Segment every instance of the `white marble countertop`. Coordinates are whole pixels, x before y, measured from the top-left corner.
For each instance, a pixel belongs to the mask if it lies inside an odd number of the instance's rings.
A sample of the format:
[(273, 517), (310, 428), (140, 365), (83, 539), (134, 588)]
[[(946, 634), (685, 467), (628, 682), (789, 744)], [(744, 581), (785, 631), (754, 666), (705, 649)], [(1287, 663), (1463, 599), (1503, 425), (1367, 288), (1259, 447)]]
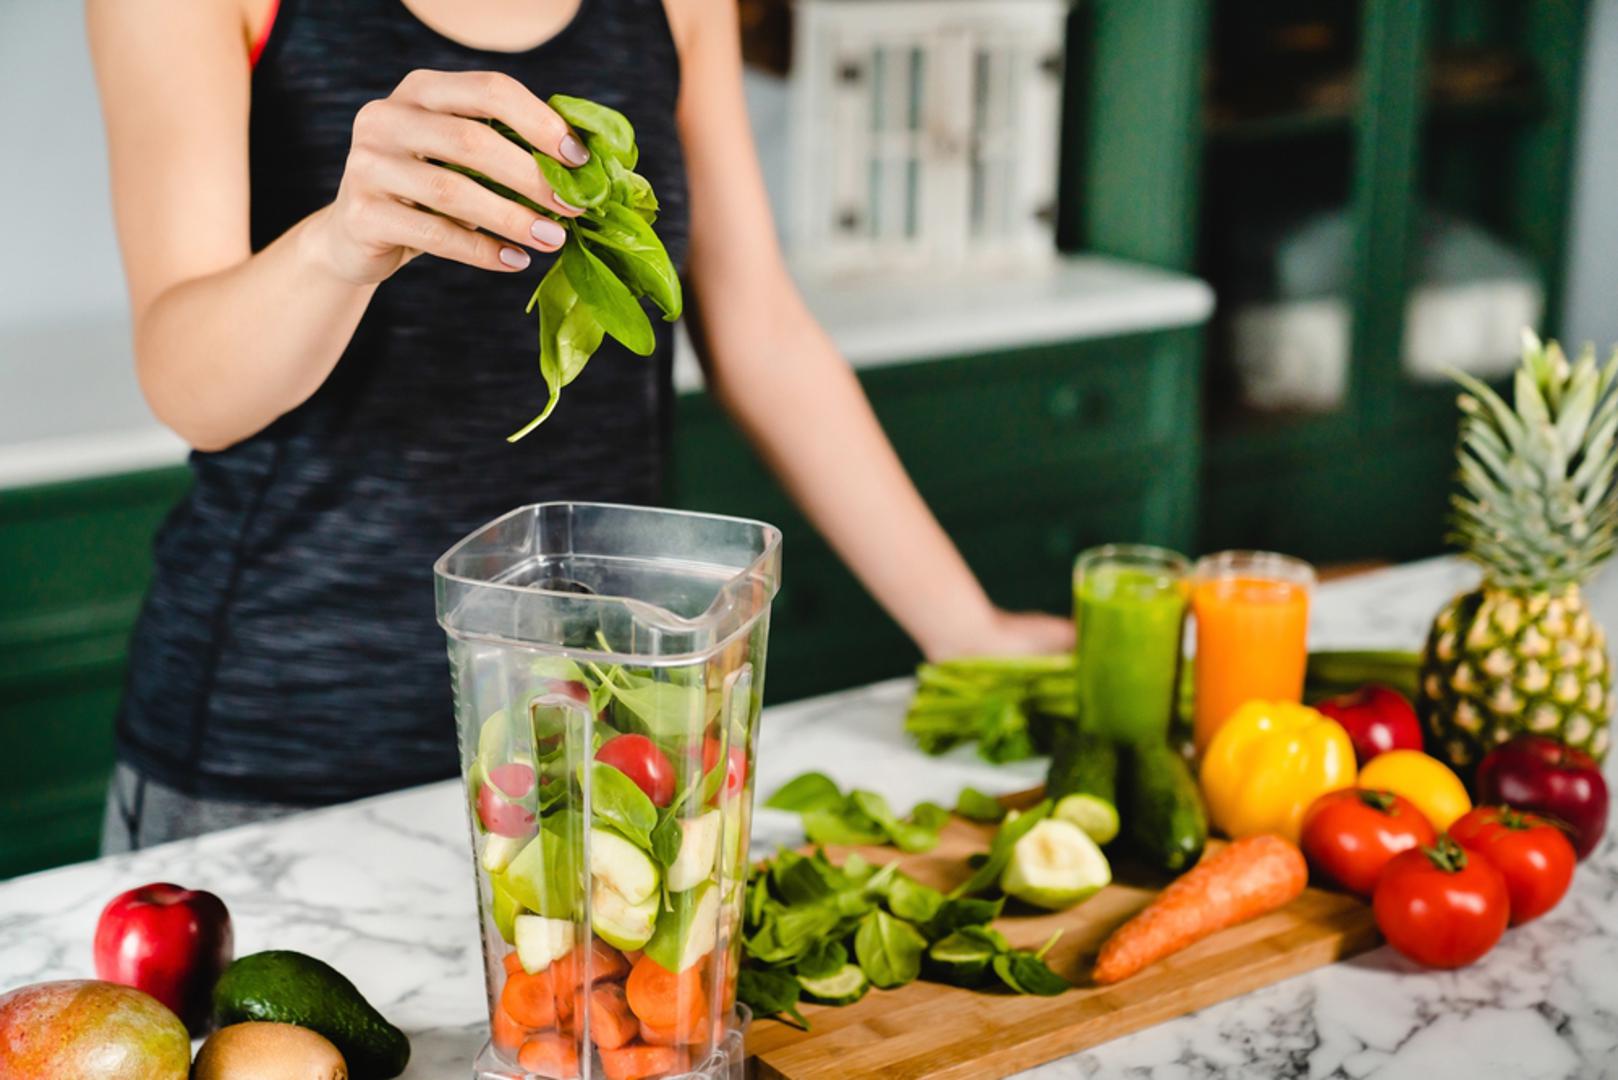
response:
[[(0, 886), (0, 990), (40, 980), (91, 975), (90, 939), (99, 909), (116, 892), (148, 881), (172, 880), (219, 893), (234, 912), (239, 954), (272, 947), (300, 949), (332, 962), (413, 1039), (410, 1079), (462, 1077), (487, 1034), (464, 804), (455, 784), (442, 784), (14, 880)], [(1610, 832), (1602, 848), (1580, 867), (1568, 898), (1549, 916), (1513, 932), (1479, 964), (1457, 972), (1423, 972), (1383, 948), (1028, 1071), (1023, 1080), (1127, 1075), (1162, 1080), (1185, 1077), (1524, 1078), (1618, 1076), (1618, 836)], [(876, 787), (902, 805), (924, 798), (951, 799), (963, 784), (1008, 793), (1041, 780), (1042, 762), (988, 767), (966, 751), (928, 760), (908, 746), (899, 728), (909, 682), (900, 680), (770, 710), (762, 722), (758, 785), (765, 794), (797, 771), (820, 767), (844, 783)], [(1472, 572), (1453, 562), (1432, 561), (1326, 586), (1313, 616), (1313, 642), (1320, 647), (1415, 647), (1438, 604), (1469, 581)], [(1606, 626), (1618, 628), (1618, 575), (1608, 574), (1592, 588), (1593, 604)], [(795, 819), (766, 810), (759, 815), (754, 848), (794, 837)], [(1618, 780), (1618, 754), (1608, 772)]]
[[(1214, 302), (1210, 288), (1193, 278), (1103, 258), (1079, 257), (988, 279), (970, 276), (929, 279), (858, 278), (804, 286), (807, 302), (856, 368), (1196, 324), (1207, 318)], [(185, 459), (186, 444), (149, 414), (136, 383), (126, 317), (110, 314), (71, 323), (0, 327), (0, 490), (177, 465)], [(701, 371), (682, 326), (676, 342), (675, 384), (682, 392), (702, 389)]]

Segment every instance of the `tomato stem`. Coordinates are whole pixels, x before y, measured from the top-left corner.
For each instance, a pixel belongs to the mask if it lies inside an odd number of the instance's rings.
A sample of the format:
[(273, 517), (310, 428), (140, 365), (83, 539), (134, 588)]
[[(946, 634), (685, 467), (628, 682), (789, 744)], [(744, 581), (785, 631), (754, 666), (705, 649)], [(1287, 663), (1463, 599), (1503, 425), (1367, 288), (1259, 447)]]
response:
[(1392, 814), (1396, 807), (1395, 797), (1392, 792), (1382, 790), (1360, 789), (1357, 794), (1361, 802), (1368, 807), (1379, 811), (1385, 814)]
[(1465, 850), (1452, 838), (1446, 834), (1438, 838), (1434, 845), (1422, 849), (1434, 867), (1445, 873), (1457, 873), (1465, 869), (1467, 862)]

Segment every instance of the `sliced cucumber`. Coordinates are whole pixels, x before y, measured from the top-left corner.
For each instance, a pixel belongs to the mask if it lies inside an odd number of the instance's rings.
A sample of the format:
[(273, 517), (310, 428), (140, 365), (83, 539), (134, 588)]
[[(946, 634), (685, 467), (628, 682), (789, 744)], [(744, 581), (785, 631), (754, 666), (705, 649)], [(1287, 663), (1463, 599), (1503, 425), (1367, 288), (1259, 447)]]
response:
[(1046, 819), (1039, 822), (1016, 842), (1000, 883), (1005, 893), (1033, 905), (1051, 910), (1060, 910), (1073, 906), (1101, 889), (1111, 881), (1110, 865), (1098, 846), (1083, 830), (1069, 821)]
[(591, 916), (594, 932), (613, 947), (623, 950), (643, 949), (653, 935), (659, 913), (660, 897), (656, 891), (638, 903), (632, 903), (613, 889), (601, 878), (594, 878), (591, 891)]
[(801, 988), (808, 998), (821, 1004), (840, 1006), (851, 1004), (861, 999), (870, 988), (871, 983), (861, 968), (849, 962), (831, 975), (818, 978), (797, 977)]
[(573, 949), (578, 927), (571, 921), (524, 914), (516, 916), (514, 928), (516, 950), (524, 972), (536, 974), (547, 969), (552, 963)]
[(615, 833), (601, 828), (592, 828), (590, 835), (590, 873), (632, 904), (639, 904), (657, 892), (660, 881), (659, 871), (650, 856), (634, 844)]
[(645, 947), (645, 954), (667, 971), (678, 973), (696, 964), (714, 948), (718, 936), (719, 890), (713, 881), (708, 880), (685, 892), (671, 894), (671, 909), (658, 914), (655, 932)]
[(678, 855), (666, 871), (667, 887), (673, 892), (683, 892), (696, 886), (712, 873), (721, 838), (723, 823), (721, 811), (711, 810), (694, 819), (680, 821), (681, 843)]
[(934, 943), (928, 950), (928, 960), (943, 981), (958, 985), (973, 985), (985, 975), (996, 952), (992, 943), (981, 936), (955, 932)]
[(1069, 822), (1077, 826), (1098, 844), (1103, 845), (1112, 841), (1119, 833), (1120, 823), (1118, 811), (1113, 804), (1092, 794), (1080, 793), (1065, 796), (1058, 801), (1053, 810), (1052, 818)]

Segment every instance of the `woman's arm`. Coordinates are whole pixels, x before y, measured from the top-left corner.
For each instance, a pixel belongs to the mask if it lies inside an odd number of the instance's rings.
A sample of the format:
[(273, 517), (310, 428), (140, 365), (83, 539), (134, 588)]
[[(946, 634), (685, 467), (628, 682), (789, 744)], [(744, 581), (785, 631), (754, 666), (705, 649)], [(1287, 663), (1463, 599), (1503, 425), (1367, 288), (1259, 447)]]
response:
[[(388, 98), (366, 104), (356, 116), (351, 150), (336, 199), (254, 255), (250, 249), (247, 139), (250, 69), (241, 5), (232, 0), (87, 0), (88, 25), (107, 131), (114, 205), (131, 299), (137, 367), (142, 389), (156, 415), (195, 447), (214, 451), (251, 436), (313, 394), (338, 362), (378, 283), (423, 251), (496, 272), (521, 271), (531, 259), (523, 249), (554, 250), (564, 238), (561, 226), (446, 169), (427, 164), (426, 157), (466, 164), (565, 216), (578, 212), (556, 201), (529, 155), (472, 117), (500, 117), (535, 145), (568, 165), (585, 161), (585, 150), (560, 117), (512, 79), (490, 73), (412, 72)], [(460, 225), (480, 225), (504, 241)]]
[(783, 263), (752, 141), (742, 88), (735, 0), (667, 0), (682, 58), (683, 84), (678, 116), (691, 185), (691, 253), (689, 270), (695, 295), (691, 326), (704, 358), (709, 387), (812, 521), (865, 585), (930, 658), (973, 653), (1061, 650), (1072, 646), (1072, 624), (1052, 616), (1007, 614), (996, 609), (920, 497), (884, 434), (852, 370), (805, 307)]

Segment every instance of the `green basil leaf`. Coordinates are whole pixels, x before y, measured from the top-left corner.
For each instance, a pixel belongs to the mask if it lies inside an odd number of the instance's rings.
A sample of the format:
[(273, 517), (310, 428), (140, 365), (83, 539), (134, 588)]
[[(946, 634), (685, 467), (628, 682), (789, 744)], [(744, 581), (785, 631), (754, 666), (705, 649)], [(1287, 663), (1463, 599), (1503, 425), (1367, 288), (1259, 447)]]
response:
[(629, 840), (650, 854), (654, 854), (650, 834), (657, 825), (657, 808), (635, 782), (618, 769), (606, 763), (597, 761), (593, 763), (591, 771), (591, 798), (593, 815), (611, 826)]
[(585, 210), (599, 206), (609, 198), (612, 190), (611, 183), (600, 160), (593, 157), (582, 165), (570, 167), (543, 153), (535, 151), (532, 155), (543, 177), (559, 199), (578, 209)]
[(607, 202), (575, 226), (595, 247), (596, 253), (632, 290), (650, 298), (663, 313), (666, 321), (676, 321), (683, 310), (683, 295), (679, 275), (660, 240), (645, 219), (632, 210), (616, 202)]
[(656, 223), (660, 203), (650, 182), (642, 175), (613, 160), (608, 160), (606, 168), (612, 188), (612, 201), (623, 206), (650, 224)]
[(772, 794), (764, 803), (766, 807), (800, 813), (805, 811), (821, 809), (836, 809), (842, 805), (843, 795), (834, 781), (824, 773), (808, 772), (793, 778)]
[(1069, 989), (1070, 985), (1033, 954), (1025, 951), (1014, 951), (996, 956), (993, 961), (993, 970), (1008, 987), (1017, 993), (1041, 996), (1057, 996)]
[(889, 886), (886, 897), (889, 910), (896, 916), (913, 923), (921, 924), (926, 923), (937, 915), (945, 901), (943, 894), (937, 890), (917, 882), (901, 874)]
[(824, 978), (835, 973), (848, 963), (848, 954), (846, 948), (836, 940), (821, 940), (815, 944), (805, 956), (796, 963), (794, 970), (797, 975), (807, 978)]
[(927, 921), (923, 929), (929, 940), (936, 940), (966, 928), (984, 927), (1000, 916), (1006, 900), (1001, 897), (994, 900), (974, 898), (958, 898), (946, 900), (932, 918)]
[(810, 1025), (798, 1010), (800, 987), (796, 977), (789, 973), (745, 967), (739, 973), (737, 985), (737, 998), (760, 1016), (787, 1015), (792, 1017), (807, 1030)]
[(802, 822), (807, 837), (812, 843), (848, 845), (854, 846), (880, 844), (886, 836), (879, 826), (864, 815), (846, 810), (828, 810), (822, 809), (809, 811), (802, 814)]
[(996, 833), (986, 858), (969, 879), (947, 895), (952, 899), (981, 892), (996, 885), (1002, 872), (1010, 859), (1013, 847), (1035, 824), (1049, 815), (1052, 805), (1051, 800), (1044, 800), (1035, 807), (1004, 823)]
[(888, 989), (907, 984), (919, 976), (922, 956), (927, 944), (915, 927), (881, 909), (875, 909), (862, 919), (855, 935), (855, 953), (860, 966), (875, 987)]
[(987, 823), (997, 823), (1005, 817), (1006, 809), (998, 800), (971, 787), (962, 788), (957, 800), (956, 811), (960, 816), (976, 822)]
[(546, 103), (574, 128), (599, 137), (599, 141), (618, 159), (631, 168), (636, 164), (637, 152), (634, 129), (626, 117), (617, 110), (593, 101), (562, 94), (552, 94)]
[(672, 815), (664, 815), (650, 834), (650, 852), (657, 863), (666, 868), (672, 865), (678, 857), (683, 841), (683, 832), (677, 819)]

